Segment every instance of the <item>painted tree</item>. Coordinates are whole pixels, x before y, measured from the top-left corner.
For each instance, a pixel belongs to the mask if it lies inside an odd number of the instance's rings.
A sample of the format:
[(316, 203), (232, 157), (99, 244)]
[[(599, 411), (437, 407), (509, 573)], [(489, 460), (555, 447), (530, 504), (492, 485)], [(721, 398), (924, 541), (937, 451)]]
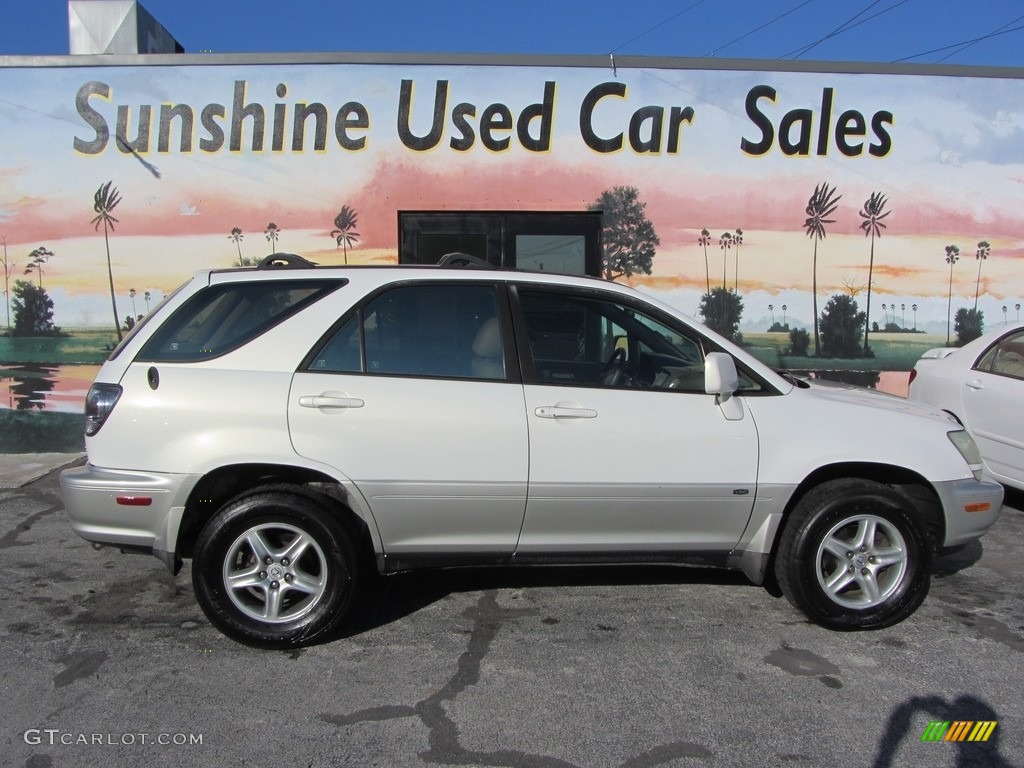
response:
[(660, 242), (653, 225), (645, 214), (646, 204), (640, 200), (637, 188), (630, 186), (618, 186), (602, 192), (599, 198), (589, 206), (588, 210), (602, 212), (603, 228), (602, 232), (603, 246), (602, 271), (606, 279), (615, 280), (621, 277), (630, 277), (634, 274), (651, 274), (653, 259)]
[(710, 232), (705, 228), (701, 230), (698, 240), (698, 243), (703, 249), (705, 261), (706, 273), (706, 294), (710, 295), (711, 291), (710, 286), (710, 281), (709, 264), (707, 252), (707, 248), (711, 242)]
[(0, 264), (3, 268), (4, 278), (4, 291), (7, 321), (6, 324), (8, 329), (11, 329), (10, 302), (10, 287), (9, 283), (10, 277), (16, 267), (16, 263), (9, 260), (7, 245), (6, 236), (0, 236), (0, 243), (2, 243), (3, 255)]
[(109, 244), (109, 232), (114, 231), (118, 219), (112, 216), (112, 212), (121, 200), (118, 190), (112, 186), (112, 180), (100, 186), (94, 195), (94, 210), (97, 215), (92, 221), (97, 232), (101, 223), (103, 225), (107, 260), (109, 287), (115, 329), (119, 342), (122, 338), (121, 326), (118, 318)]
[(233, 227), (228, 237), (228, 239), (235, 243), (239, 261), (238, 264), (239, 267), (246, 266), (240, 250), (240, 243), (244, 238), (242, 231), (239, 227)]
[(60, 328), (53, 325), (53, 303), (44, 288), (38, 287), (29, 281), (15, 280), (13, 290), (14, 325), (10, 332), (14, 336), (50, 336), (59, 334)]
[(882, 220), (890, 215), (891, 211), (884, 211), (888, 199), (880, 192), (872, 192), (858, 213), (863, 220), (859, 226), (870, 240), (869, 270), (866, 299), (864, 341), (863, 352), (866, 357), (869, 353), (869, 325), (873, 270), (874, 252), (875, 239), (881, 237), (881, 230), (887, 228)]
[(723, 328), (727, 327), (729, 323), (729, 307), (727, 283), (727, 271), (728, 253), (733, 244), (733, 236), (731, 232), (725, 232), (720, 236), (719, 245), (723, 253), (723, 277), (722, 290), (720, 296), (720, 311), (719, 315), (721, 324)]
[(272, 247), (272, 253), (277, 253), (277, 243), (281, 229), (273, 222), (269, 222), (265, 230), (265, 234), (267, 241), (271, 243)]
[(29, 275), (33, 270), (37, 272), (39, 289), (43, 287), (42, 279), (43, 277), (43, 265), (55, 254), (44, 246), (40, 246), (32, 251), (29, 255), (29, 262), (23, 273)]
[(346, 205), (343, 205), (339, 213), (334, 220), (335, 229), (329, 234), (336, 239), (337, 247), (343, 247), (344, 259), (344, 263), (347, 264), (347, 250), (350, 245), (354, 245), (359, 240), (360, 234), (354, 231), (357, 224), (357, 212)]
[(978, 299), (980, 288), (980, 279), (982, 264), (989, 257), (991, 247), (989, 243), (983, 240), (977, 244), (976, 259), (978, 262), (978, 273), (976, 283), (976, 292), (974, 305), (974, 309), (977, 310)]
[(947, 245), (945, 248), (945, 260), (950, 266), (949, 288), (947, 310), (947, 340), (946, 345), (948, 346), (950, 342), (951, 318), (951, 305), (952, 289), (953, 265), (958, 261), (960, 250), (957, 245)]
[(737, 227), (733, 238), (733, 242), (735, 246), (735, 253), (734, 258), (735, 262), (734, 267), (734, 291), (738, 293), (738, 264), (740, 251), (740, 247), (743, 243), (743, 230)]
[(917, 330), (916, 325), (916, 314), (918, 309), (918, 305), (916, 303), (911, 305), (913, 313), (913, 330), (915, 331)]
[(146, 304), (146, 312), (148, 316), (150, 309), (151, 293), (147, 290), (144, 294), (144, 300)]
[(817, 270), (818, 242), (826, 237), (825, 225), (834, 223), (833, 219), (827, 218), (834, 213), (842, 196), (836, 194), (837, 189), (824, 182), (816, 186), (815, 191), (809, 199), (806, 208), (807, 217), (804, 224), (808, 237), (812, 238), (814, 243), (812, 267), (812, 282), (814, 341), (815, 357), (820, 356), (820, 342), (817, 287)]
[(129, 296), (131, 301), (132, 307), (132, 318), (135, 319), (138, 317), (136, 307), (135, 299), (137, 294), (135, 288), (129, 288)]

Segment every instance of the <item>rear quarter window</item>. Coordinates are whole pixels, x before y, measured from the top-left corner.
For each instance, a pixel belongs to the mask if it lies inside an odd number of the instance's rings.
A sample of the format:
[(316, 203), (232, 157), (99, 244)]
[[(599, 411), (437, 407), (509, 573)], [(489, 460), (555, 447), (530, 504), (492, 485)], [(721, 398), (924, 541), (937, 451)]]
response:
[(191, 362), (215, 358), (241, 347), (311, 304), (345, 284), (343, 280), (283, 280), (219, 284), (199, 292), (179, 308), (145, 344), (137, 359), (149, 362)]

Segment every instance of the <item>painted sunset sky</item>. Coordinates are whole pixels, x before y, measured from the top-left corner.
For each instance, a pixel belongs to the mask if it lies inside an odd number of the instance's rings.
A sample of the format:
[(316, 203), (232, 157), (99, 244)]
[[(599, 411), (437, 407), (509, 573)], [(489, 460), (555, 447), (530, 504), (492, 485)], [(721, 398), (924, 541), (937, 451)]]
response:
[[(803, 229), (806, 203), (819, 182), (834, 185), (843, 197), (817, 253), (819, 309), (831, 294), (867, 284), (869, 247), (858, 212), (873, 191), (886, 195), (890, 214), (875, 250), (871, 319), (883, 324), (882, 304), (918, 305), (916, 323), (945, 322), (950, 275), (944, 248), (953, 243), (961, 249), (952, 277), (953, 307), (973, 306), (979, 265), (974, 253), (982, 239), (992, 247), (981, 267), (979, 307), (992, 327), (1024, 296), (1024, 115), (1024, 79), (708, 70), (495, 66), (296, 64), (126, 67), (6, 67), (0, 70), (0, 234), (5, 240), (13, 278), (39, 280), (22, 274), (31, 250), (43, 245), (55, 254), (43, 267), (42, 283), (55, 302), (55, 323), (65, 327), (102, 327), (111, 323), (103, 230), (93, 228), (93, 193), (111, 179), (122, 195), (109, 245), (120, 318), (130, 313), (129, 288), (135, 288), (137, 311), (146, 290), (157, 300), (198, 269), (229, 266), (239, 256), (229, 231), (242, 229), (241, 255), (260, 258), (273, 250), (263, 233), (270, 221), (281, 229), (275, 249), (302, 254), (320, 263), (342, 263), (331, 229), (343, 204), (356, 210), (360, 239), (348, 256), (353, 264), (397, 261), (398, 210), (584, 210), (611, 186), (635, 185), (660, 239), (653, 273), (632, 283), (693, 314), (708, 280), (698, 233), (706, 227), (713, 237), (708, 253), (711, 286), (723, 282), (722, 232), (744, 231), (737, 267), (746, 324), (768, 316), (767, 304), (787, 305), (789, 322), (810, 324), (813, 245)], [(167, 148), (159, 147), (161, 105), (189, 105), (194, 115), (190, 151), (181, 151), (181, 120), (171, 120)], [(241, 149), (230, 149), (233, 114), (258, 103), (264, 111), (263, 151), (252, 150), (254, 117), (241, 118)], [(313, 118), (307, 120), (300, 148), (293, 121), (296, 104), (324, 105), (325, 147), (317, 151)], [(400, 127), (429, 145), (438, 81), (448, 81), (442, 130), (433, 148), (417, 148), (402, 140)], [(128, 118), (124, 137), (138, 148), (135, 156), (114, 146), (119, 110)], [(604, 152), (587, 145), (587, 135), (610, 141), (622, 134), (622, 149)], [(730, 250), (726, 270), (729, 287), (736, 281), (736, 250)], [(149, 141), (141, 141), (139, 117), (151, 109)], [(507, 106), (512, 126), (505, 130), (491, 105)], [(486, 113), (495, 121), (489, 149), (481, 134)], [(411, 81), (407, 118), (400, 114), (403, 81)], [(100, 151), (96, 123), (105, 123), (111, 136)], [(342, 135), (362, 148), (342, 148), (337, 125)], [(550, 104), (543, 104), (548, 83), (554, 83)]]

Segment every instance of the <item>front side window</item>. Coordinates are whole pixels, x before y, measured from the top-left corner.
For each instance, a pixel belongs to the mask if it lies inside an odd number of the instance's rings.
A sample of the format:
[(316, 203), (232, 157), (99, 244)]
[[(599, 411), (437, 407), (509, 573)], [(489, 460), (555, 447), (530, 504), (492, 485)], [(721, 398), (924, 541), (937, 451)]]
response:
[(619, 301), (585, 294), (554, 292), (521, 287), (518, 294), (534, 364), (536, 383), (602, 387), (664, 389), (704, 393), (704, 352), (699, 339), (685, 334), (655, 317)]
[(1024, 331), (1019, 331), (1003, 338), (986, 352), (977, 364), (976, 369), (1019, 379), (1024, 379)]
[(308, 371), (502, 380), (506, 378), (505, 350), (499, 317), (496, 289), (493, 285), (460, 284), (454, 285), (417, 284), (395, 287), (377, 296), (358, 309), (313, 355), (307, 367)]

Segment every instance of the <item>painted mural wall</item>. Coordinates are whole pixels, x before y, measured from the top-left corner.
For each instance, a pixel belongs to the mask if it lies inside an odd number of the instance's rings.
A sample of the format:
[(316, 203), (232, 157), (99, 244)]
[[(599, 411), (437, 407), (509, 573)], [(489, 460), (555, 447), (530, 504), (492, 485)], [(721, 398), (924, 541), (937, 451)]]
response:
[[(987, 329), (1019, 319), (1024, 263), (1024, 78), (563, 66), (219, 63), (131, 66), (7, 66), (0, 69), (0, 253), (4, 291), (0, 312), (0, 452), (79, 449), (83, 397), (100, 362), (125, 331), (195, 270), (252, 263), (274, 251), (295, 252), (322, 264), (397, 262), (399, 210), (587, 210), (603, 196), (634, 188), (659, 241), (649, 268), (622, 279), (700, 318), (704, 294), (731, 296), (735, 336), (766, 362), (793, 369), (865, 371), (863, 383), (896, 390), (921, 351), (957, 341), (957, 330), (980, 318)], [(867, 313), (853, 354), (815, 345), (815, 315), (842, 310)]]

